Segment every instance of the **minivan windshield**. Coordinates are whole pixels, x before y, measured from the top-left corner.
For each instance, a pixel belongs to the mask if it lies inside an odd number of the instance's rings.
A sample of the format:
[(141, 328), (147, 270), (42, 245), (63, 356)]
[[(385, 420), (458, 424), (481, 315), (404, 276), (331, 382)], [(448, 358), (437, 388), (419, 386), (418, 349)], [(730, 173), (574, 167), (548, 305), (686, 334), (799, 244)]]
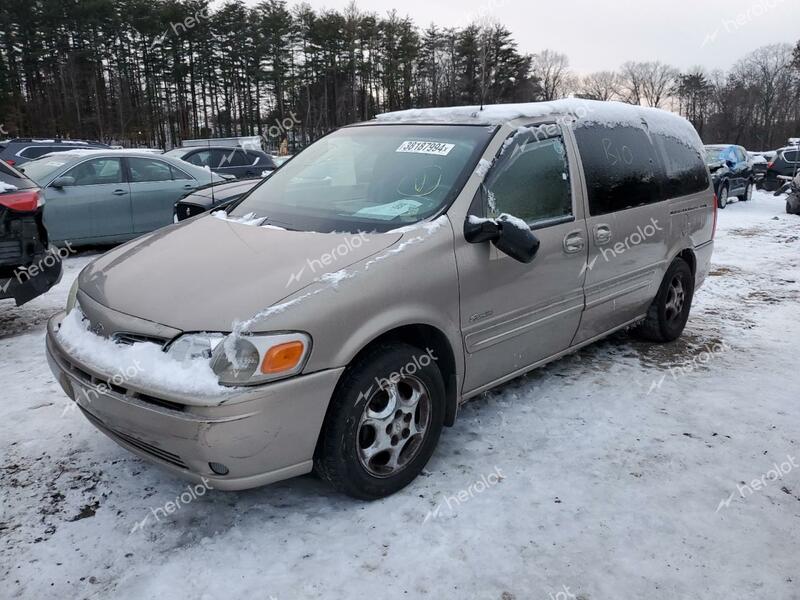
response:
[(435, 215), (450, 204), (463, 186), (496, 129), (492, 127), (461, 125), (367, 125), (343, 128), (317, 141), (284, 165), (231, 210), (231, 216), (240, 217), (250, 214), (266, 218), (265, 223), (298, 231), (334, 232), (385, 231), (416, 223)]

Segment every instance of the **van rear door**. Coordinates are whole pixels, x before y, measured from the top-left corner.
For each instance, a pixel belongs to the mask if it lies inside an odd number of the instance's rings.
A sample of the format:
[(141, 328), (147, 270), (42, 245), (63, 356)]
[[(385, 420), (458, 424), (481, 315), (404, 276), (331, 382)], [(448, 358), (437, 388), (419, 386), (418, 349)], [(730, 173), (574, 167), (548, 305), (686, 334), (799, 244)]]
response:
[(664, 202), (660, 183), (663, 178), (661, 162), (644, 125), (610, 126), (584, 123), (574, 130), (586, 179), (588, 202), (587, 226), (589, 234), (589, 253), (586, 269), (586, 311), (574, 343), (581, 343), (643, 316), (657, 291), (663, 271), (670, 225), (667, 207)]

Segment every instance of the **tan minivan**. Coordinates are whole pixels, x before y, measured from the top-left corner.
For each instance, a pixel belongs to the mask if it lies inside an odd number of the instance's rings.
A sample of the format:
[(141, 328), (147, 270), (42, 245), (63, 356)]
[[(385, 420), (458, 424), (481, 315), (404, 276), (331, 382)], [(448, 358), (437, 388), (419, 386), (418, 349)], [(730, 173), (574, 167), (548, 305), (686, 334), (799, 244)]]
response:
[(698, 134), (686, 120), (667, 112), (613, 103), (566, 100), (557, 102), (396, 112), (331, 133), (300, 153), (242, 199), (220, 210), (151, 233), (108, 252), (84, 269), (71, 292), (66, 311), (50, 319), (47, 337), (48, 360), (61, 386), (91, 422), (120, 445), (175, 472), (227, 491), (255, 487), (315, 470), (339, 490), (365, 500), (387, 496), (411, 482), (432, 456), (443, 426), (454, 424), (461, 402), (627, 326), (656, 343), (677, 339), (687, 322), (694, 292), (707, 275), (713, 247), (716, 205)]

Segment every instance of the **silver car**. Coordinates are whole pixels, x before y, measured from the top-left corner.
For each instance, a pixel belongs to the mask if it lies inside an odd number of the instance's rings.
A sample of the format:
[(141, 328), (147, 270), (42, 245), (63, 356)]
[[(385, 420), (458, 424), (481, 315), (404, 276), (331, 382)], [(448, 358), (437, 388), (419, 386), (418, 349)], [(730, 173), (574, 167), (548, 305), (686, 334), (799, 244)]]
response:
[(110, 150), (74, 150), (47, 155), (26, 163), (23, 168), (25, 174), (39, 184), (45, 193), (45, 224), (52, 240), (56, 244), (68, 242), (73, 246), (124, 242), (164, 226), (173, 222), (174, 205), (181, 197), (197, 188), (223, 179), (207, 170), (174, 158), (154, 155), (145, 151)]
[(460, 404), (485, 391), (630, 325), (644, 338), (665, 343), (680, 337), (688, 318), (694, 292), (708, 274), (717, 211), (699, 137), (688, 122), (667, 112), (611, 103), (561, 101), (553, 103), (423, 110), (386, 114), (374, 121), (341, 129), (314, 143), (231, 207), (157, 231), (109, 252), (84, 269), (70, 295), (67, 310), (49, 321), (46, 353), (59, 383), (90, 421), (120, 445), (175, 472), (227, 491), (255, 487), (315, 470), (337, 489), (364, 500), (386, 496), (411, 483), (432, 455), (443, 427), (455, 423)]

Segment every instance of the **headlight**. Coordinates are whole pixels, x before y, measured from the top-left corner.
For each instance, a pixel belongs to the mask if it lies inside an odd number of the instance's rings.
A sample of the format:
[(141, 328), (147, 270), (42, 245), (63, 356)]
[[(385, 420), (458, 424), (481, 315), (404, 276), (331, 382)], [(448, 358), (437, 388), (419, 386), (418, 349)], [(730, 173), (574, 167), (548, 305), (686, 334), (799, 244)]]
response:
[(66, 308), (65, 308), (67, 315), (72, 311), (76, 304), (77, 298), (78, 286), (78, 278), (76, 278), (72, 285), (67, 298)]
[(230, 385), (254, 385), (292, 376), (301, 372), (310, 353), (311, 339), (307, 334), (299, 332), (292, 333), (230, 336), (214, 349), (211, 364), (212, 368), (219, 378), (220, 383)]
[(217, 347), (224, 339), (224, 335), (219, 333), (200, 333), (196, 334), (187, 334), (180, 337), (171, 344), (166, 352), (172, 357), (181, 362), (201, 358), (210, 359), (214, 351)]

